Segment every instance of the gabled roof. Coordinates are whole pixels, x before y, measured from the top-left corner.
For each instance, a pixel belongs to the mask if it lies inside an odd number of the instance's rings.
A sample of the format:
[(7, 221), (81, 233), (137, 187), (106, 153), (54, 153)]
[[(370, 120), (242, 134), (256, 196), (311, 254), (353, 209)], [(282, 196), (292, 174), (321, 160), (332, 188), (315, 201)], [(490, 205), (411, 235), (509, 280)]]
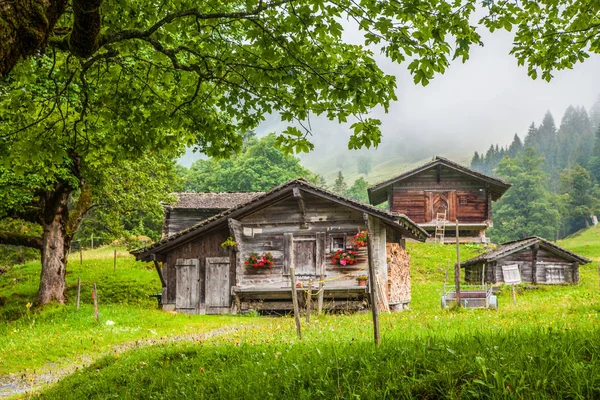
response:
[(239, 192), (207, 193), (182, 192), (184, 193), (173, 193), (177, 198), (177, 202), (167, 207), (178, 209), (218, 209), (225, 210), (247, 202), (257, 196), (264, 194), (264, 192)]
[(576, 262), (580, 264), (586, 264), (592, 261), (542, 238), (534, 236), (523, 239), (504, 243), (500, 245), (495, 249), (479, 255), (478, 256), (461, 263), (461, 267), (472, 265), (484, 262), (492, 262), (536, 244), (539, 244), (539, 247), (549, 251), (572, 262)]
[(386, 211), (364, 203), (334, 193), (314, 185), (303, 179), (294, 179), (274, 188), (270, 191), (256, 196), (244, 203), (235, 206), (164, 239), (148, 247), (135, 250), (131, 252), (138, 259), (146, 260), (151, 258), (152, 254), (163, 252), (171, 248), (190, 241), (203, 233), (226, 224), (229, 218), (238, 218), (275, 203), (284, 198), (293, 194), (294, 187), (308, 193), (329, 199), (340, 204), (363, 212), (380, 219), (392, 227), (403, 230), (406, 235), (414, 239), (423, 240), (429, 236), (426, 231), (421, 228), (406, 216), (402, 214)]
[(501, 197), (511, 186), (511, 184), (502, 180), (473, 170), (443, 157), (435, 156), (432, 161), (413, 169), (405, 172), (395, 177), (372, 186), (368, 188), (369, 199), (371, 204), (379, 204), (387, 200), (387, 194), (393, 184), (409, 178), (419, 173), (440, 165), (456, 170), (476, 179), (484, 182), (490, 185), (490, 192), (494, 201)]

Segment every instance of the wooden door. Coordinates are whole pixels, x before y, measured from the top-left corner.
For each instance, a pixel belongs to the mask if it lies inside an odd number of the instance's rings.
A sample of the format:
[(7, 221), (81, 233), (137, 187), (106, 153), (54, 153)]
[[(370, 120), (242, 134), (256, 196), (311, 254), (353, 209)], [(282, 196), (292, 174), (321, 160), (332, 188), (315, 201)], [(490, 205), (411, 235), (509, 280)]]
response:
[(230, 258), (226, 257), (215, 257), (211, 258), (206, 258), (205, 300), (206, 314), (221, 314), (229, 312), (231, 296), (230, 295)]
[(296, 275), (316, 275), (317, 271), (316, 266), (316, 239), (302, 239), (298, 240), (294, 239), (294, 255), (295, 271)]
[(177, 259), (176, 267), (176, 309), (184, 312), (193, 313), (197, 312), (199, 304), (199, 259)]
[(446, 220), (451, 221), (456, 221), (456, 192), (452, 191), (448, 192), (429, 192), (430, 198), (429, 204), (430, 216), (429, 221), (435, 221), (438, 213), (446, 213)]

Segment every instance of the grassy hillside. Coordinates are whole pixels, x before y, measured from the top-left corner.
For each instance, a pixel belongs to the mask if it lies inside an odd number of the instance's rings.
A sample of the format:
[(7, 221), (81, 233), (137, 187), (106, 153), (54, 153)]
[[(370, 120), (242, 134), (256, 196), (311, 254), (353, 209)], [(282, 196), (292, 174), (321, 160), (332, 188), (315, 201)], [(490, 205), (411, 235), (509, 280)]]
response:
[(600, 224), (595, 226), (582, 230), (562, 240), (558, 241), (559, 245), (569, 249), (590, 259), (596, 262), (600, 262)]
[[(113, 272), (112, 247), (84, 253), (84, 264), (80, 267), (78, 254), (73, 255), (69, 267), (69, 299), (74, 300), (74, 285), (78, 275), (87, 283), (97, 281), (99, 289), (101, 323), (94, 322), (88, 285), (81, 310), (76, 311), (72, 301), (66, 306), (27, 311), (25, 304), (35, 297), (40, 264), (32, 263), (14, 267), (0, 278), (0, 296), (7, 300), (0, 312), (14, 320), (0, 322), (0, 388), (3, 374), (15, 372), (35, 380), (41, 371), (55, 371), (57, 367), (93, 363), (88, 367), (76, 372), (42, 394), (46, 398), (107, 398), (116, 396), (130, 398), (285, 398), (475, 398), (596, 397), (600, 395), (600, 340), (600, 304), (596, 263), (581, 268), (581, 284), (576, 286), (540, 286), (537, 290), (517, 289), (517, 304), (513, 305), (510, 290), (502, 289), (499, 295), (500, 310), (442, 310), (439, 306), (446, 268), (455, 261), (455, 246), (409, 243), (408, 248), (411, 256), (412, 294), (411, 311), (381, 315), (382, 346), (372, 346), (372, 325), (369, 313), (313, 317), (310, 324), (303, 323), (303, 341), (297, 340), (293, 318), (273, 318), (175, 315), (156, 310), (156, 301), (147, 298), (147, 294), (157, 292), (160, 286), (152, 265), (135, 261), (123, 250), (119, 251), (117, 273)], [(595, 227), (560, 244), (591, 257), (598, 257), (598, 251), (592, 244)], [(461, 257), (466, 260), (484, 250), (481, 246), (461, 245)], [(221, 329), (220, 334), (201, 336), (214, 330)], [(176, 343), (192, 336), (192, 343)], [(131, 347), (154, 345), (124, 352)]]
[[(357, 163), (353, 161), (354, 157), (348, 156), (345, 162), (342, 170), (345, 180), (349, 186), (357, 179), (361, 176), (371, 184), (375, 184), (394, 177), (406, 171), (417, 167), (430, 161), (434, 154), (429, 157), (413, 162), (407, 161), (405, 157), (388, 157), (380, 156), (380, 153), (373, 151), (364, 153), (370, 156), (372, 164), (372, 169), (367, 176), (359, 173)], [(336, 164), (336, 157), (307, 157), (302, 160), (302, 165), (319, 175), (323, 175), (326, 181), (329, 185), (333, 184), (340, 169)], [(467, 166), (470, 162), (470, 158), (468, 156), (460, 158), (451, 158), (457, 162)]]

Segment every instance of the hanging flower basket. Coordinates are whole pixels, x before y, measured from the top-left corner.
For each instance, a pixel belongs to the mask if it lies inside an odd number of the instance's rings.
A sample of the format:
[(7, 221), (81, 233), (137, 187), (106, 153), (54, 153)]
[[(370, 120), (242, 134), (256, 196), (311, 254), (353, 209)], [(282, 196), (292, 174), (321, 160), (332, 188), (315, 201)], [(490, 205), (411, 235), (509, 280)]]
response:
[(334, 253), (331, 253), (329, 256), (332, 265), (352, 265), (356, 262), (356, 258), (358, 253), (356, 251), (348, 250), (338, 250)]
[(247, 266), (255, 268), (267, 268), (272, 269), (275, 264), (272, 253), (269, 252), (263, 253), (260, 256), (258, 253), (252, 252), (247, 257), (244, 262)]
[(366, 246), (368, 241), (368, 235), (369, 237), (368, 231), (364, 230), (362, 230), (353, 237), (355, 238), (358, 248), (360, 248)]

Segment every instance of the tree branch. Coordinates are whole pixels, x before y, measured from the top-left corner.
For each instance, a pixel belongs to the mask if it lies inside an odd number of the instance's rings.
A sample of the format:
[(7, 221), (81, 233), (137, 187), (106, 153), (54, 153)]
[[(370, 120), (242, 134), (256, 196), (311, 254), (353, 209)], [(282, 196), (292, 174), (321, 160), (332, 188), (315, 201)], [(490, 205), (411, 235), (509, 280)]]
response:
[(100, 38), (99, 43), (99, 48), (103, 47), (109, 44), (132, 39), (144, 39), (149, 37), (165, 25), (171, 23), (177, 19), (186, 17), (193, 16), (198, 20), (227, 19), (245, 19), (254, 18), (262, 12), (272, 8), (280, 7), (295, 0), (281, 0), (264, 4), (261, 2), (259, 6), (252, 11), (240, 12), (221, 12), (205, 14), (201, 12), (196, 8), (190, 9), (175, 13), (170, 14), (166, 16), (146, 30), (125, 30), (108, 34)]
[(29, 236), (22, 234), (10, 232), (0, 231), (0, 244), (9, 245), (31, 247), (29, 248), (42, 249), (42, 237), (37, 237)]

